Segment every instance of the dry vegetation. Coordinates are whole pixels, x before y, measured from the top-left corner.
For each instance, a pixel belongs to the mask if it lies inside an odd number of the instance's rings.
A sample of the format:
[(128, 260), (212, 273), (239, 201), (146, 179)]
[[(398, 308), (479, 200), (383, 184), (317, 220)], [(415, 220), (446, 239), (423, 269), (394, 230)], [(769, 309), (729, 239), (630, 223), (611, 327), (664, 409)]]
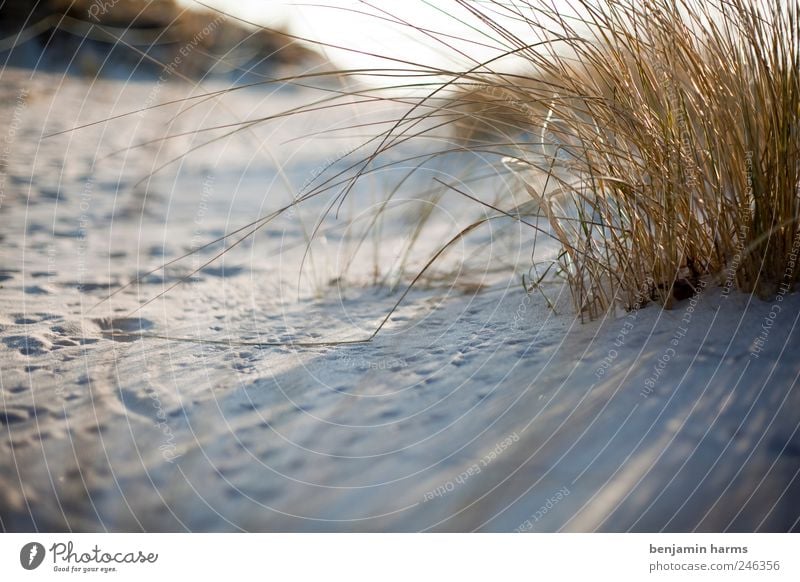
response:
[[(449, 118), (461, 137), (463, 149), (498, 155), (536, 203), (520, 207), (491, 209), (527, 221), (531, 209), (548, 223), (542, 234), (556, 237), (562, 246), (558, 272), (568, 279), (577, 312), (596, 316), (619, 303), (628, 308), (652, 300), (668, 306), (713, 283), (766, 297), (788, 292), (797, 283), (798, 221), (800, 186), (800, 1), (766, 2), (759, 0), (577, 0), (572, 3), (580, 17), (568, 17), (540, 2), (458, 2), (474, 19), (487, 25), (519, 63), (501, 72), (499, 57), (458, 72), (429, 71), (444, 79), (382, 138), (376, 155), (402, 141), (420, 118)], [(500, 13), (524, 23), (528, 31), (523, 38), (501, 25)], [(354, 175), (360, 178), (371, 158)]]
[[(758, 0), (573, 0), (579, 17), (567, 17), (542, 2), (518, 0), (512, 3), (455, 0), (471, 21), (489, 28), (504, 57), (514, 56), (513, 66), (499, 56), (458, 71), (421, 67), (394, 57), (397, 67), (370, 71), (339, 71), (339, 76), (372, 74), (375, 78), (398, 77), (402, 80), (368, 91), (336, 93), (292, 113), (352, 103), (353, 97), (368, 100), (390, 99), (411, 104), (409, 110), (386, 130), (376, 127), (374, 137), (365, 143), (374, 152), (351, 165), (348, 171), (325, 177), (312, 190), (297, 197), (296, 204), (324, 193), (334, 193), (331, 209), (347, 195), (354, 182), (380, 168), (379, 158), (397, 145), (426, 134), (425, 121), (438, 132), (443, 126), (454, 129), (461, 142), (447, 149), (494, 154), (534, 200), (523, 207), (483, 203), (499, 215), (512, 216), (558, 240), (563, 250), (552, 272), (567, 278), (577, 312), (596, 316), (617, 305), (629, 308), (654, 300), (668, 306), (713, 284), (766, 297), (787, 292), (795, 286), (800, 186), (800, 0), (769, 2)], [(502, 26), (498, 13), (512, 17), (528, 31), (522, 36)], [(250, 235), (287, 207), (231, 234)], [(434, 252), (423, 272), (440, 257), (457, 237)], [(462, 231), (464, 237), (481, 225), (477, 223)], [(446, 46), (452, 39), (443, 35), (438, 38)]]
[[(516, 74), (474, 72), (453, 80), (465, 88), (450, 106), (466, 113), (458, 122), (467, 142), (485, 147), (500, 135), (506, 143), (523, 133), (534, 138), (519, 144), (509, 166), (525, 175), (540, 174), (539, 180), (523, 180), (565, 249), (566, 268), (577, 308), (597, 314), (621, 298), (629, 307), (644, 297), (668, 303), (692, 293), (709, 280), (765, 296), (787, 291), (795, 284), (800, 183), (800, 8), (797, 2), (658, 0), (591, 2), (580, 0), (584, 21), (571, 23), (558, 14), (538, 11), (538, 22), (530, 21), (533, 39), (515, 39), (508, 47), (526, 58), (526, 70)], [(537, 187), (543, 174), (549, 177), (547, 192)], [(565, 206), (580, 220), (577, 224), (562, 213)]]

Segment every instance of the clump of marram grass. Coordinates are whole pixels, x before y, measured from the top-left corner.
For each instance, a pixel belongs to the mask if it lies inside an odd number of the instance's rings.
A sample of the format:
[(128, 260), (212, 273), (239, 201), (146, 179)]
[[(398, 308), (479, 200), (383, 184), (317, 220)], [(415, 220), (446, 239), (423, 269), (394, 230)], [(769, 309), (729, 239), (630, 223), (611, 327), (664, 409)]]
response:
[[(364, 140), (364, 157), (344, 163), (347, 168), (322, 175), (290, 204), (222, 238), (232, 246), (270, 222), (275, 217), (310, 198), (332, 193), (329, 209), (339, 208), (358, 179), (397, 164), (424, 167), (430, 160), (456, 152), (473, 152), (483, 159), (494, 154), (534, 200), (511, 208), (482, 203), (499, 216), (510, 216), (537, 230), (541, 216), (562, 247), (558, 269), (568, 280), (576, 312), (596, 316), (617, 305), (631, 308), (651, 300), (668, 305), (712, 282), (765, 296), (793, 287), (799, 277), (794, 267), (800, 245), (798, 222), (800, 187), (800, 0), (779, 3), (754, 0), (573, 0), (571, 16), (553, 10), (547, 3), (522, 0), (506, 3), (454, 0), (476, 24), (490, 27), (498, 56), (457, 71), (411, 63), (394, 54), (383, 57), (398, 64), (394, 68), (314, 73), (279, 80), (307, 87), (316, 78), (340, 77), (341, 83), (320, 100), (269, 118), (241, 122), (243, 128), (291, 115), (385, 100), (410, 106), (400, 118), (375, 124), (374, 135)], [(455, 129), (460, 140), (434, 152), (381, 164), (382, 155), (414, 139), (439, 138), (442, 127)], [(488, 218), (468, 227), (437, 250), (410, 283), (398, 302), (452, 243), (486, 223)], [(369, 89), (348, 87), (347, 77), (365, 75), (402, 81)], [(419, 27), (419, 31), (449, 47), (452, 36)], [(520, 26), (510, 31), (498, 15), (504, 13)], [(508, 59), (515, 59), (508, 71), (499, 70)], [(414, 240), (428, 218), (421, 217)], [(467, 194), (469, 204), (481, 201)], [(386, 192), (386, 203), (397, 192)]]
[[(565, 250), (565, 268), (577, 308), (595, 315), (620, 299), (630, 306), (645, 296), (669, 304), (673, 298), (692, 293), (700, 281), (716, 276), (721, 284), (766, 296), (793, 286), (798, 277), (794, 265), (798, 252), (798, 197), (800, 193), (800, 2), (778, 3), (741, 0), (609, 0), (603, 3), (577, 0), (583, 18), (569, 20), (544, 8), (529, 22), (532, 40), (518, 39), (508, 47), (524, 57), (526, 67), (516, 74), (471, 73), (449, 107), (465, 112), (459, 123), (466, 142), (485, 148), (498, 136), (529, 135), (508, 158), (513, 169), (528, 168), (522, 178)], [(524, 45), (546, 41), (533, 49)]]
[[(670, 306), (674, 299), (686, 298), (711, 281), (765, 297), (795, 285), (798, 275), (794, 267), (800, 245), (798, 222), (800, 187), (800, 0), (779, 3), (743, 0), (574, 0), (572, 16), (557, 12), (543, 2), (488, 3), (456, 0), (478, 24), (488, 25), (502, 45), (501, 56), (515, 56), (513, 70), (499, 71), (503, 59), (496, 57), (459, 72), (413, 67), (406, 72), (435, 80), (409, 87), (429, 87), (427, 95), (406, 98), (412, 109), (390, 129), (375, 136), (375, 152), (356, 165), (340, 196), (346, 196), (351, 183), (375, 168), (377, 158), (395, 145), (430, 133), (417, 127), (422, 119), (456, 128), (462, 139), (456, 150), (498, 155), (533, 199), (532, 204), (506, 209), (485, 205), (537, 228), (525, 218), (532, 213), (543, 218), (562, 247), (559, 271), (567, 277), (576, 311), (594, 317), (619, 304), (629, 308), (651, 300)], [(525, 30), (524, 36), (503, 26), (503, 11)], [(440, 248), (423, 271), (442, 254)]]

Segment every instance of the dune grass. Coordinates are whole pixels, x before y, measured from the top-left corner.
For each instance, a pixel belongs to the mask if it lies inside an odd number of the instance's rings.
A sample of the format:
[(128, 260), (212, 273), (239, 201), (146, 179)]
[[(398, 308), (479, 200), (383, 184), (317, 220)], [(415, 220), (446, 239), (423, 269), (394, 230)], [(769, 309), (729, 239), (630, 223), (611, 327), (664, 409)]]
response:
[[(560, 40), (528, 52), (523, 46), (526, 72), (514, 76), (488, 73), (453, 101), (470, 114), (461, 123), (466, 140), (491, 143), (493, 136), (526, 133), (534, 139), (518, 147), (514, 167), (529, 165), (529, 172), (547, 175), (561, 202), (525, 181), (532, 197), (542, 199), (541, 207), (570, 258), (569, 276), (576, 307), (597, 315), (620, 298), (629, 306), (643, 296), (666, 303), (696, 291), (701, 280), (713, 279), (725, 286), (769, 296), (796, 283), (798, 197), (800, 184), (800, 10), (797, 2), (771, 3), (742, 0), (703, 2), (688, 0), (613, 0), (602, 2), (576, 1), (584, 18), (572, 23), (555, 12), (539, 11), (530, 29), (539, 37)], [(565, 198), (579, 221), (570, 223), (561, 213)]]
[[(543, 271), (567, 278), (576, 312), (594, 317), (620, 306), (629, 309), (654, 300), (668, 307), (712, 284), (768, 297), (793, 289), (798, 276), (795, 266), (800, 238), (798, 219), (800, 188), (800, 0), (777, 3), (758, 0), (573, 0), (567, 13), (541, 1), (485, 2), (454, 0), (466, 24), (487, 30), (496, 55), (489, 59), (470, 58), (455, 42), (484, 46), (484, 37), (458, 38), (407, 23), (411, 30), (468, 59), (463, 69), (448, 69), (412, 62), (395, 55), (383, 55), (394, 67), (323, 72), (276, 80), (306, 86), (321, 78), (339, 77), (341, 84), (327, 89), (326, 97), (286, 113), (290, 115), (385, 100), (408, 107), (404, 115), (378, 125), (359, 151), (371, 152), (319, 177), (290, 204), (221, 238), (234, 246), (281, 214), (313, 197), (330, 194), (329, 212), (337, 208), (361, 178), (399, 162), (381, 162), (393, 148), (448, 131), (452, 138), (438, 151), (402, 161), (422, 169), (433, 158), (469, 151), (494, 160), (531, 199), (529, 203), (504, 205), (499, 181), (491, 203), (465, 193), (464, 204), (480, 204), (498, 217), (510, 217), (546, 236), (555, 237), (562, 248), (556, 268)], [(428, 262), (411, 280), (399, 302), (451, 245), (486, 222), (482, 219), (432, 251)], [(357, 87), (347, 79), (356, 76), (384, 80), (379, 86)], [(284, 115), (241, 123), (245, 129)], [(429, 216), (422, 216), (413, 236), (416, 241)], [(439, 191), (457, 188), (438, 181)], [(387, 202), (397, 190), (388, 189)]]
[[(461, 0), (455, 3), (502, 42), (500, 55), (516, 57), (511, 65), (497, 57), (456, 72), (440, 71), (426, 94), (389, 130), (381, 135), (376, 157), (412, 136), (420, 117), (451, 125), (460, 137), (460, 148), (498, 156), (532, 198), (533, 204), (504, 209), (484, 203), (503, 215), (540, 215), (562, 247), (559, 272), (568, 279), (576, 312), (597, 316), (617, 304), (629, 308), (651, 300), (669, 307), (712, 283), (767, 297), (792, 289), (798, 277), (794, 266), (798, 250), (798, 197), (800, 193), (800, 1), (779, 3), (756, 0), (574, 0), (570, 17), (541, 2), (476, 2)], [(525, 24), (525, 36), (501, 24), (507, 16)], [(375, 159), (369, 158), (353, 173), (357, 181)]]

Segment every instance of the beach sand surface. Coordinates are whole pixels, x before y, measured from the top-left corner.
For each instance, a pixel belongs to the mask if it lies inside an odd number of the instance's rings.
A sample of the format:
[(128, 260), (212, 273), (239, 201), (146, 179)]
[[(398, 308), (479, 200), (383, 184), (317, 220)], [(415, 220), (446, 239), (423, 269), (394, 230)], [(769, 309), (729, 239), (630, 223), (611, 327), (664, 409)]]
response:
[[(343, 204), (340, 220), (328, 216), (301, 272), (306, 242), (333, 196), (320, 197), (278, 219), (185, 282), (170, 288), (222, 249), (222, 242), (97, 304), (132, 279), (284, 205), (364, 137), (332, 140), (304, 135), (360, 121), (350, 108), (292, 117), (227, 136), (146, 177), (223, 129), (197, 135), (196, 129), (274, 114), (304, 99), (302, 90), (243, 90), (189, 107), (162, 107), (49, 138), (45, 135), (187, 95), (184, 85), (74, 79), (7, 68), (2, 74), (0, 144), (4, 148), (0, 216), (0, 528), (9, 531), (784, 531), (800, 528), (799, 359), (800, 297), (792, 293), (764, 300), (709, 286), (668, 311), (653, 305), (586, 323), (570, 311), (566, 288), (554, 283), (545, 290), (558, 307), (550, 310), (538, 290), (526, 295), (518, 280), (531, 251), (513, 220), (456, 244), (438, 268), (441, 279), (412, 289), (371, 342), (304, 346), (367, 338), (392, 309), (410, 275), (398, 266), (413, 221), (407, 209), (427, 203), (401, 195), (376, 238), (369, 235), (347, 270), (353, 244), (346, 217), (358, 218), (386, 198), (386, 185), (408, 166), (369, 175)], [(439, 209), (410, 254), (409, 264), (419, 266), (477, 210), (454, 194)], [(379, 120), (393, 113), (380, 107), (357, 109), (366, 119)], [(423, 171), (418, 188), (435, 185)], [(218, 87), (193, 88), (194, 95)]]

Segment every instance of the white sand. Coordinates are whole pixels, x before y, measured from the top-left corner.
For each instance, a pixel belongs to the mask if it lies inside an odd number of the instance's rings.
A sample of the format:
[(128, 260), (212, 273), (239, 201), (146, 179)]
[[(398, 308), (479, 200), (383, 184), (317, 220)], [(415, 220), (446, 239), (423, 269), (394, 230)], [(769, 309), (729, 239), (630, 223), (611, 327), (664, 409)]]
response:
[[(112, 287), (289, 201), (292, 192), (275, 175), (284, 162), (296, 190), (344, 147), (324, 140), (285, 142), (336, 123), (355, 123), (346, 111), (284, 121), (216, 144), (152, 179), (148, 188), (133, 185), (150, 170), (193, 146), (191, 136), (105, 158), (108, 153), (164, 134), (176, 109), (155, 111), (49, 139), (41, 135), (171, 98), (179, 89), (139, 83), (97, 82), (91, 92), (78, 80), (7, 70), (2, 75), (5, 162), (0, 227), (3, 276), (0, 302), (0, 527), (6, 530), (249, 530), (728, 531), (797, 530), (800, 508), (799, 362), (796, 355), (800, 298), (793, 294), (776, 303), (711, 289), (667, 312), (653, 306), (617, 319), (582, 324), (564, 308), (554, 315), (537, 295), (525, 296), (513, 267), (502, 269), (501, 258), (524, 265), (526, 251), (484, 229), (453, 250), (450, 266), (485, 243), (495, 241), (470, 263), (489, 287), (476, 295), (440, 286), (413, 291), (372, 343), (299, 349), (291, 343), (365, 337), (377, 325), (399, 296), (369, 285), (375, 270), (390, 271), (408, 227), (388, 220), (380, 244), (369, 238), (343, 289), (327, 284), (342, 271), (341, 229), (318, 244), (297, 290), (304, 224), (310, 232), (323, 203), (283, 218), (206, 271), (131, 317), (130, 310), (178, 280), (185, 270), (162, 273), (89, 311)], [(172, 133), (283, 109), (300, 99), (297, 93), (248, 92), (225, 97), (225, 107), (207, 104), (177, 118)], [(468, 217), (455, 212), (469, 203), (454, 196), (423, 239), (417, 261), (437, 248)], [(391, 177), (366, 180), (347, 207), (351, 217), (382, 197)], [(224, 341), (217, 345), (136, 337), (140, 333)], [(280, 346), (225, 345), (229, 339), (285, 343)], [(752, 346), (764, 332), (763, 350), (754, 355)], [(475, 271), (458, 280), (475, 281)]]

